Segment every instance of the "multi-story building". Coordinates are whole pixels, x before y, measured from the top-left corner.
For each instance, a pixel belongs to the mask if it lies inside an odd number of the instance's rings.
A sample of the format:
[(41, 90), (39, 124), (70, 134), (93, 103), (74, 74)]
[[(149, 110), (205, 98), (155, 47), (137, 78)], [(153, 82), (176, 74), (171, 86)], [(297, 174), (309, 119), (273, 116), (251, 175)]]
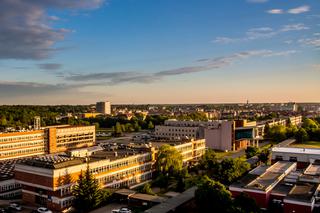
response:
[(222, 150), (234, 150), (238, 148), (235, 144), (235, 138), (234, 136), (235, 126), (233, 121), (219, 120), (205, 122), (203, 121), (188, 121), (166, 120), (164, 125), (160, 125), (155, 127), (155, 134), (154, 132), (156, 138), (179, 139), (189, 138), (200, 139), (205, 139), (207, 148)]
[(29, 156), (38, 155), (46, 154), (48, 137), (44, 130), (36, 130), (34, 131), (24, 132), (4, 133), (0, 133), (0, 160), (4, 160)]
[[(66, 154), (53, 154), (29, 159), (16, 165), (15, 170), (15, 178), (18, 183), (22, 185), (22, 198), (24, 202), (46, 206), (53, 210), (60, 211), (70, 206), (73, 199), (72, 193), (72, 188), (77, 180), (80, 173), (88, 168), (97, 180), (101, 187), (112, 188), (118, 188), (127, 187), (132, 188), (145, 183), (151, 180), (154, 170), (154, 164), (157, 154), (157, 148), (165, 142), (153, 142), (146, 145), (128, 145), (106, 146), (102, 148), (98, 146), (85, 149), (71, 151)], [(205, 150), (205, 144), (204, 140), (191, 140), (187, 141), (175, 141), (167, 142), (176, 148), (182, 154), (184, 163), (199, 159)]]
[(165, 144), (169, 144), (175, 148), (181, 153), (183, 160), (184, 163), (191, 163), (200, 159), (201, 157), (205, 152), (206, 148), (206, 144), (205, 139), (196, 139), (198, 140), (192, 139), (188, 139), (190, 140), (163, 140), (153, 141), (151, 142), (151, 146), (156, 148), (157, 149), (163, 145)]
[(38, 155), (42, 155), (48, 153), (54, 153), (76, 148), (91, 146), (95, 144), (95, 126), (71, 126), (65, 125), (63, 126), (57, 126), (47, 127), (43, 129), (24, 132), (4, 133), (0, 133), (0, 160), (4, 160), (31, 156)]
[(111, 113), (111, 103), (108, 101), (104, 101), (102, 102), (97, 102), (96, 105), (96, 112), (108, 115), (112, 114)]

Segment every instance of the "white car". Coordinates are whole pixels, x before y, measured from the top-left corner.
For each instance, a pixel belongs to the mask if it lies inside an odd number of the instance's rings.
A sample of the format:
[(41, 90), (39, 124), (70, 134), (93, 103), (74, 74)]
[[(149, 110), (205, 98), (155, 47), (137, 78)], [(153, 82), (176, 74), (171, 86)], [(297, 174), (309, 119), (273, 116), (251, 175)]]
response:
[(129, 209), (125, 207), (123, 207), (121, 208), (116, 210), (112, 210), (112, 213), (131, 213), (133, 212)]
[(42, 213), (52, 213), (52, 211), (45, 207), (39, 207), (37, 210), (37, 212)]
[(15, 209), (13, 210), (21, 211), (22, 209), (22, 208), (19, 204), (15, 203), (11, 203), (9, 206), (10, 209)]

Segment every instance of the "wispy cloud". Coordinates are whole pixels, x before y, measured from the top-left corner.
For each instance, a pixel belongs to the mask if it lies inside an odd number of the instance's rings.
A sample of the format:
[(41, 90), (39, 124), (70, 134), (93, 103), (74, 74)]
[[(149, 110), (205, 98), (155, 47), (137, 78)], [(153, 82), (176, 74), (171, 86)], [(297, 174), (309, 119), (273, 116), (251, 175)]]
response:
[(310, 6), (306, 5), (301, 6), (296, 8), (289, 9), (287, 12), (291, 14), (297, 14), (304, 13), (310, 11)]
[(285, 12), (281, 9), (270, 9), (272, 10), (268, 10), (267, 13), (274, 14), (282, 14)]
[(286, 14), (284, 13), (293, 14), (299, 14), (304, 13), (310, 11), (311, 7), (307, 5), (302, 5), (304, 6), (301, 6), (294, 8), (289, 9), (285, 11), (285, 10), (278, 8), (271, 9), (266, 11), (267, 13), (274, 14)]
[(255, 28), (250, 29), (246, 32), (246, 36), (238, 38), (222, 37), (217, 37), (211, 42), (216, 43), (227, 44), (237, 42), (241, 42), (253, 40), (260, 39), (270, 38), (279, 34), (284, 33), (290, 31), (297, 31), (306, 30), (310, 29), (302, 23), (297, 23), (295, 24), (283, 25), (283, 26), (276, 30), (273, 29), (269, 27), (265, 27)]
[(300, 43), (308, 46), (312, 46), (318, 49), (320, 48), (320, 38), (306, 38), (304, 39), (299, 39), (298, 42)]
[(281, 32), (296, 31), (307, 30), (310, 28), (306, 26), (302, 23), (296, 23), (298, 24), (294, 24), (284, 25), (280, 30)]
[(48, 58), (53, 52), (62, 51), (54, 46), (57, 42), (63, 40), (66, 34), (70, 32), (70, 30), (61, 28), (55, 28), (50, 25), (50, 21), (56, 21), (60, 19), (54, 16), (50, 16), (46, 13), (48, 9), (65, 10), (94, 9), (99, 7), (103, 4), (104, 0), (22, 0), (1, 0), (0, 7), (0, 32), (1, 36), (0, 43), (0, 59), (41, 59)]
[(10, 81), (0, 81), (0, 104), (20, 103), (27, 104), (41, 104), (45, 103), (50, 104), (78, 104), (84, 100), (89, 103), (107, 95), (105, 92), (101, 93), (98, 91), (90, 91), (89, 87), (97, 85), (95, 84), (52, 84), (42, 83), (28, 82), (16, 81), (18, 82)]
[(42, 63), (44, 64), (39, 64), (37, 65), (40, 69), (52, 71), (53, 70), (58, 70), (62, 68), (62, 64), (54, 63)]
[(199, 65), (180, 67), (180, 68), (165, 70), (153, 73), (131, 72), (123, 72), (101, 73), (95, 73), (69, 76), (65, 79), (71, 81), (86, 82), (90, 81), (97, 82), (103, 82), (106, 84), (112, 85), (122, 83), (150, 83), (156, 81), (161, 80), (166, 77), (171, 76), (176, 76), (207, 71), (222, 68), (229, 66), (238, 61), (253, 57), (265, 57), (286, 56), (297, 52), (294, 50), (280, 51), (280, 52), (269, 50), (253, 50), (247, 51), (240, 52), (227, 56), (212, 58), (200, 59), (196, 61), (200, 64)]

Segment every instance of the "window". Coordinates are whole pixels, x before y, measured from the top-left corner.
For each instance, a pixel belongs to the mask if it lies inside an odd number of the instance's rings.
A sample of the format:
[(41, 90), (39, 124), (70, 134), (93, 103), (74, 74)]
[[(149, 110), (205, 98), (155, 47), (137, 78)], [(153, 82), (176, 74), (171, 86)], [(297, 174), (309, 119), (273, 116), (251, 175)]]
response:
[(283, 159), (283, 157), (282, 156), (278, 156), (278, 154), (275, 158), (276, 161), (282, 161)]
[(289, 160), (291, 162), (297, 162), (297, 157), (290, 157)]

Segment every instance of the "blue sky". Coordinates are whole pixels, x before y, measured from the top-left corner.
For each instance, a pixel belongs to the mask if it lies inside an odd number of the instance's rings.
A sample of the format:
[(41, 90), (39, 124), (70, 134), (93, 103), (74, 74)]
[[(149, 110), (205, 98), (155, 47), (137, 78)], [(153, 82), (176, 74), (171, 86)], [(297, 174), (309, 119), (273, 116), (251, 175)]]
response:
[(281, 102), (293, 101), (302, 102), (320, 102), (320, 92), (320, 4), (319, 0), (286, 0), (282, 1), (270, 0), (184, 0), (71, 0), (67, 2), (62, 0), (44, 0), (40, 2), (33, 0), (4, 0), (0, 5), (0, 31), (3, 37), (0, 41), (0, 104), (86, 104), (106, 99), (116, 103), (206, 103), (239, 102)]

